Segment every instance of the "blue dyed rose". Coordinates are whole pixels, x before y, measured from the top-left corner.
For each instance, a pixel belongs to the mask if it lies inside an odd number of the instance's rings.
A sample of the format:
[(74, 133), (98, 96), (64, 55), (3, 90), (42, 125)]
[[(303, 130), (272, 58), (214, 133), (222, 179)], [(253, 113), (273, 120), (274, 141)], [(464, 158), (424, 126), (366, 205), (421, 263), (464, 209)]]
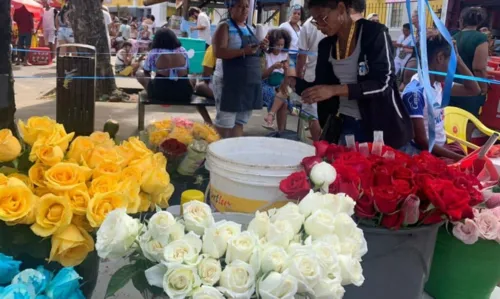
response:
[(46, 276), (40, 272), (36, 270), (32, 269), (26, 269), (21, 272), (14, 277), (11, 284), (23, 284), (32, 286), (37, 295), (44, 292), (49, 282)]
[(3, 289), (0, 293), (0, 298), (5, 299), (31, 299), (36, 297), (35, 292), (32, 286), (28, 285), (20, 284), (11, 284)]
[(1, 253), (0, 254), (0, 285), (4, 285), (8, 284), (12, 281), (13, 277), (17, 275), (19, 273), (19, 269), (22, 262), (14, 260), (11, 256), (7, 256)]
[(67, 299), (86, 299), (81, 290), (79, 289), (78, 289)]
[(46, 279), (47, 283), (47, 284), (51, 281), (54, 276), (53, 272), (46, 269), (42, 266), (38, 266), (36, 269), (36, 270), (44, 275)]
[(50, 299), (45, 295), (36, 295), (38, 296), (34, 299)]
[(81, 278), (75, 270), (71, 267), (68, 267), (61, 269), (49, 284), (46, 289), (46, 294), (49, 299), (70, 298), (73, 294), (79, 290), (80, 285), (79, 281)]

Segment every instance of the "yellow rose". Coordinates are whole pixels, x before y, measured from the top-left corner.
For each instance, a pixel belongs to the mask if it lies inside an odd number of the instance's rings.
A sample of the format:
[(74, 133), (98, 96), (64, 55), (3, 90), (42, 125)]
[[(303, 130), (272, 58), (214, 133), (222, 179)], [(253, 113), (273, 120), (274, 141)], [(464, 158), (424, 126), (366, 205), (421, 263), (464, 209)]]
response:
[(93, 196), (89, 202), (87, 213), (87, 218), (89, 222), (92, 227), (99, 227), (102, 223), (109, 212), (118, 208), (127, 208), (128, 204), (128, 196), (122, 192), (116, 191), (105, 193), (98, 193)]
[(95, 146), (94, 142), (89, 137), (85, 136), (77, 136), (71, 143), (67, 156), (68, 159), (73, 160), (79, 163), (83, 160), (88, 161), (93, 150)]
[(121, 161), (120, 166), (125, 167), (133, 160), (136, 159), (135, 154), (130, 148), (127, 141), (125, 141), (120, 145), (115, 147), (116, 152), (117, 152), (121, 159)]
[(15, 178), (9, 178), (6, 184), (0, 188), (0, 220), (7, 222), (15, 222), (22, 219), (30, 213), (35, 204), (35, 198), (32, 192), (23, 182)]
[(89, 200), (90, 202), (90, 197), (87, 188), (85, 184), (81, 184), (80, 186), (67, 192), (67, 197), (68, 197), (70, 201), (70, 205), (74, 214), (77, 215), (86, 215), (88, 204)]
[(158, 193), (153, 194), (151, 197), (154, 204), (157, 205), (163, 209), (165, 209), (169, 207), (169, 200), (173, 194), (175, 190), (174, 186), (172, 184), (168, 184), (168, 186)]
[(47, 167), (41, 163), (35, 163), (30, 169), (28, 173), (30, 179), (33, 183), (35, 185), (38, 187), (44, 187), (46, 186), (45, 177), (45, 173), (48, 169), (48, 167)]
[(137, 137), (130, 137), (128, 140), (128, 147), (135, 153), (135, 157), (139, 158), (148, 155), (152, 154), (153, 152)]
[(94, 229), (90, 224), (87, 219), (86, 215), (75, 215), (74, 213), (71, 223), (84, 230), (88, 232), (93, 232), (94, 230)]
[(53, 235), (51, 241), (52, 246), (50, 254), (49, 261), (55, 261), (66, 267), (76, 266), (83, 262), (89, 253), (94, 250), (94, 240), (85, 230), (74, 225), (71, 224), (63, 230)]
[[(8, 176), (10, 178), (16, 178), (22, 181), (29, 189), (33, 191), (34, 190), (34, 186), (32, 181), (31, 180), (27, 175), (19, 173), (13, 173)], [(2, 180), (1, 176), (0, 175), (0, 185)]]
[(141, 201), (139, 209), (139, 212), (148, 212), (151, 206), (151, 195), (148, 194), (144, 192), (140, 192), (139, 194)]
[(33, 205), (31, 208), (29, 213), (25, 216), (19, 219), (12, 222), (6, 222), (7, 225), (15, 225), (19, 224), (32, 225), (36, 220), (36, 215), (39, 198), (38, 196), (34, 195), (33, 196)]
[(8, 177), (6, 176), (2, 173), (0, 173), (0, 186), (6, 185), (8, 181)]
[(104, 175), (92, 180), (92, 181), (90, 185), (89, 192), (90, 195), (93, 196), (98, 193), (105, 193), (113, 191), (116, 191), (120, 189), (119, 177), (116, 176)]
[(53, 129), (56, 125), (56, 121), (46, 116), (42, 117), (34, 116), (27, 120), (26, 124), (21, 120), (19, 120), (18, 125), (20, 131), (23, 136), (23, 140), (29, 145), (33, 145), (39, 136), (47, 136), (51, 134)]
[(155, 122), (151, 125), (153, 125), (153, 129), (159, 129), (168, 130), (172, 129), (172, 120), (170, 119), (164, 119), (166, 120), (158, 121)]
[(7, 129), (2, 129), (0, 132), (0, 162), (9, 162), (14, 160), (20, 155), (21, 151), (21, 146), (17, 138), (13, 136), (11, 130)]
[(47, 194), (52, 193), (47, 187), (36, 187), (34, 190), (34, 194), (39, 197), (43, 197), (42, 196)]
[(110, 162), (118, 164), (122, 163), (123, 159), (118, 153), (116, 149), (117, 148), (108, 148), (100, 146), (96, 146), (93, 150), (88, 161), (87, 162), (88, 166), (93, 169), (95, 168), (100, 164), (106, 162)]
[(139, 167), (135, 166), (129, 166), (122, 170), (122, 171), (120, 175), (120, 180), (123, 181), (127, 180), (128, 179), (132, 179), (136, 181), (137, 182), (142, 182), (142, 172), (143, 172)]
[(131, 179), (130, 179), (126, 181), (124, 181), (121, 185), (120, 189), (127, 197), (128, 195), (128, 200), (127, 213), (132, 214), (138, 213), (141, 204), (140, 191), (140, 186), (138, 182)]
[(45, 165), (52, 166), (62, 161), (64, 157), (64, 153), (59, 146), (41, 145), (32, 148), (36, 150), (32, 150), (29, 156), (29, 160), (32, 162), (39, 161)]
[(107, 161), (98, 165), (93, 171), (93, 179), (95, 179), (101, 176), (105, 175), (118, 176), (121, 174), (121, 170), (122, 170), (120, 165), (114, 162), (108, 161)]
[(67, 191), (71, 190), (77, 187), (86, 181), (88, 176), (91, 171), (89, 168), (75, 164), (71, 163), (59, 163), (49, 168), (45, 173), (45, 177), (46, 185), (49, 189), (55, 191), (53, 192)]
[(95, 131), (97, 132), (94, 132), (89, 136), (90, 138), (96, 146), (100, 146), (108, 148), (111, 148), (115, 146), (115, 142), (111, 139), (109, 133), (105, 132)]
[(32, 146), (32, 152), (37, 150), (37, 148), (43, 145), (55, 146), (59, 146), (61, 150), (65, 153), (68, 148), (70, 143), (74, 136), (74, 133), (67, 134), (65, 130), (63, 125), (57, 123), (52, 129), (51, 134), (47, 135), (40, 135)]
[(195, 122), (193, 125), (193, 134), (195, 138), (202, 139), (206, 139), (210, 132), (207, 127), (203, 124), (197, 123)]
[(170, 177), (165, 168), (153, 168), (153, 169), (144, 173), (141, 188), (144, 192), (151, 194), (159, 193), (163, 191), (170, 183)]
[(139, 159), (134, 160), (130, 162), (129, 167), (132, 167), (137, 168), (141, 170), (141, 174), (145, 172), (146, 170), (154, 168), (153, 167), (153, 154), (149, 154)]
[(185, 128), (181, 127), (175, 127), (169, 135), (168, 138), (171, 139), (175, 139), (184, 144), (187, 145), (191, 144), (193, 140), (193, 136), (189, 130)]
[(64, 196), (59, 196), (52, 194), (47, 194), (39, 199), (36, 214), (36, 222), (31, 226), (31, 230), (37, 235), (43, 237), (49, 236), (67, 227), (71, 222), (73, 214), (68, 198)]
[(209, 142), (209, 144), (214, 142), (220, 140), (220, 136), (216, 133), (217, 134), (209, 134), (205, 140), (206, 140), (208, 144)]
[(153, 156), (153, 167), (164, 169), (166, 169), (167, 163), (167, 158), (161, 153), (155, 153)]
[(156, 130), (149, 133), (149, 143), (152, 145), (156, 146), (160, 145), (163, 141), (167, 139), (169, 135), (169, 131), (165, 130)]

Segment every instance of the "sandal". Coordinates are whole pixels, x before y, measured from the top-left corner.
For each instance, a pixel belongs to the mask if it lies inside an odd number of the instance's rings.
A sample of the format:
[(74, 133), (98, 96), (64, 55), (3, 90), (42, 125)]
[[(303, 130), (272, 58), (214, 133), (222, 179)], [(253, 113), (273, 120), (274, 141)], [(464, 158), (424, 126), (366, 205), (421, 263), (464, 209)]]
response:
[(267, 116), (264, 118), (264, 122), (262, 126), (266, 129), (275, 131), (276, 129), (275, 120), (276, 114), (273, 112), (269, 112)]

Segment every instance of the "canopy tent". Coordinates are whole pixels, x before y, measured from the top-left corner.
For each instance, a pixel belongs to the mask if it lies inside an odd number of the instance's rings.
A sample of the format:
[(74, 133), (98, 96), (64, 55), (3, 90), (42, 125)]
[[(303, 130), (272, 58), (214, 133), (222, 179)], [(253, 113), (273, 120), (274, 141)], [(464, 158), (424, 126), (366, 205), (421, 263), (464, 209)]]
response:
[(13, 9), (17, 9), (24, 5), (27, 9), (29, 11), (34, 14), (40, 14), (43, 9), (43, 8), (42, 4), (38, 3), (37, 1), (31, 0), (12, 0), (11, 3), (11, 5), (15, 8)]

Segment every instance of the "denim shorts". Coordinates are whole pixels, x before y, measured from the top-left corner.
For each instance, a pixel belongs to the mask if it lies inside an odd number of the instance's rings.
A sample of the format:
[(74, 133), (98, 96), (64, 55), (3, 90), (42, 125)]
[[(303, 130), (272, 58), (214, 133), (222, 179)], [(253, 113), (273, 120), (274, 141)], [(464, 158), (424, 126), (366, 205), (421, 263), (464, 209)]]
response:
[(252, 110), (240, 112), (226, 112), (220, 110), (220, 105), (222, 94), (223, 83), (222, 78), (217, 76), (213, 76), (213, 91), (215, 100), (216, 108), (216, 114), (215, 125), (220, 128), (229, 129), (233, 128), (236, 124), (243, 125), (247, 124), (252, 115)]
[(58, 31), (58, 33), (57, 37), (59, 41), (62, 41), (66, 43), (73, 43), (75, 42), (72, 28), (66, 27), (60, 27)]

